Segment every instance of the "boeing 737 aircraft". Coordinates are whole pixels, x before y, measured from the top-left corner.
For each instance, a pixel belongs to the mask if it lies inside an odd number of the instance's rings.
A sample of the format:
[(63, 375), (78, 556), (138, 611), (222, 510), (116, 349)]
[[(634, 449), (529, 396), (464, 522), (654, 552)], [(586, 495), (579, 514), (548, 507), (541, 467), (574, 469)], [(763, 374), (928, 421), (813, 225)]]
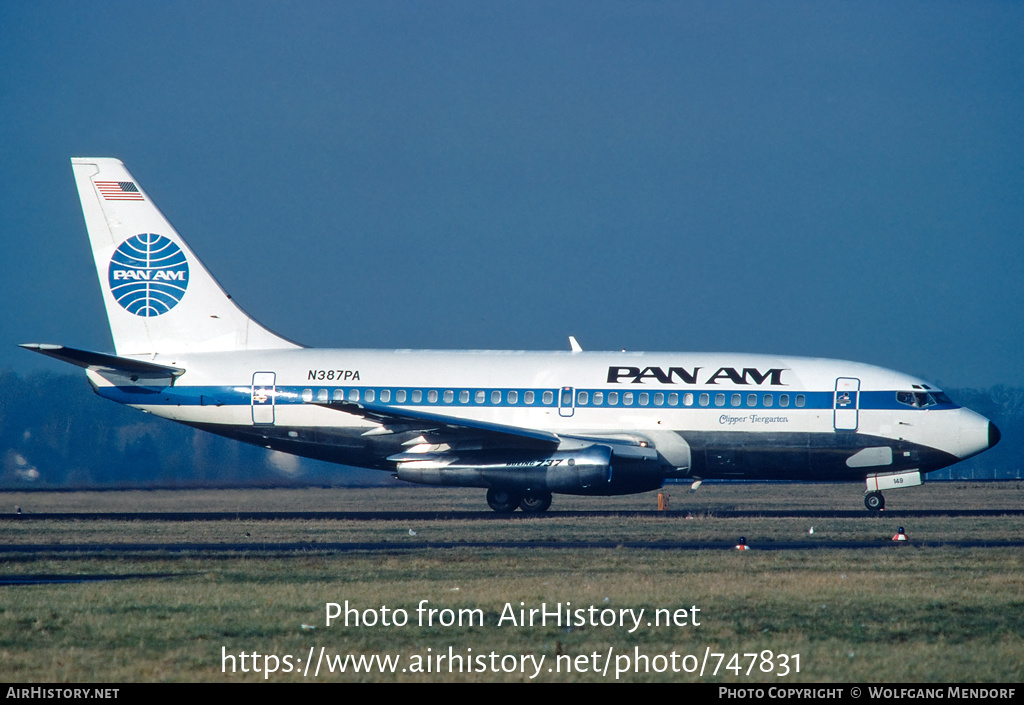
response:
[(566, 352), (308, 349), (275, 335), (251, 319), (227, 295), (119, 160), (108, 158), (74, 158), (72, 163), (115, 347), (114, 355), (48, 344), (22, 346), (82, 367), (98, 395), (193, 427), (287, 453), (388, 472), (413, 484), (486, 488), (487, 503), (497, 512), (543, 512), (555, 494), (618, 495), (657, 489), (667, 480), (700, 481), (715, 478), (864, 482), (867, 509), (883, 509), (882, 490), (920, 485), (922, 475), (980, 453), (998, 443), (1000, 432), (989, 420), (952, 402), (943, 392), (919, 379), (870, 365), (834, 360), (728, 353), (582, 352), (574, 341)]

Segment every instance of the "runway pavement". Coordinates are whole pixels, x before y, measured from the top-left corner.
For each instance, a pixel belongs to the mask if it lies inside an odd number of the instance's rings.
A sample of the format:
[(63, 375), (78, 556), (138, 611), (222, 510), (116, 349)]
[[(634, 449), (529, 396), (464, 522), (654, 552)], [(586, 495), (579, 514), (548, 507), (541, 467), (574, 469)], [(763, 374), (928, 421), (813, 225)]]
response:
[[(481, 511), (433, 511), (285, 512), (146, 512), (0, 513), (0, 521), (29, 521), (52, 520), (83, 521), (156, 521), (171, 522), (247, 520), (256, 521), (299, 520), (377, 521), (426, 521), (449, 520), (505, 521), (510, 520), (543, 521), (547, 519), (649, 517), (684, 518), (692, 512), (686, 511), (551, 511), (540, 514), (516, 512), (507, 515), (485, 510)], [(946, 516), (953, 517), (1024, 516), (1024, 509), (964, 510), (913, 510), (869, 512), (865, 510), (717, 510), (695, 511), (691, 515), (721, 518), (842, 518), (847, 519), (872, 518), (897, 519)]]

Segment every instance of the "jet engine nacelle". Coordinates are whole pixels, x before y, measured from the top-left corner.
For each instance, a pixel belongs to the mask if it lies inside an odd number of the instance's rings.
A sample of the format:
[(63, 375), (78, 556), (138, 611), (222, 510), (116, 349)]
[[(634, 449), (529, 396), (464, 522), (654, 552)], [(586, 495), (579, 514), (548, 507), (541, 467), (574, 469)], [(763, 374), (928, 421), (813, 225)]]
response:
[(612, 448), (601, 445), (593, 445), (577, 450), (545, 453), (476, 451), (463, 453), (425, 454), (406, 453), (394, 459), (399, 461), (397, 475), (398, 479), (419, 484), (470, 487), (496, 487), (513, 488), (526, 491), (573, 494), (588, 494), (610, 483)]

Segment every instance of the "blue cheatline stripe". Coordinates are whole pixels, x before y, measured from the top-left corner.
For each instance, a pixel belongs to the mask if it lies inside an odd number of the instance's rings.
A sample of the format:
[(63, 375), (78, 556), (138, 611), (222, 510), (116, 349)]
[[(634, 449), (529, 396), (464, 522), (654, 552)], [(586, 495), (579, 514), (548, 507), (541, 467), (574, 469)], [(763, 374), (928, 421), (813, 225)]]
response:
[[(779, 411), (833, 410), (833, 391), (743, 391), (714, 388), (675, 390), (606, 388), (575, 389), (576, 409), (663, 409), (667, 410), (734, 409), (749, 409)], [(558, 408), (561, 389), (404, 387), (349, 386), (339, 387), (277, 386), (275, 404), (282, 405), (339, 400), (334, 394), (341, 391), (344, 400), (351, 401), (350, 392), (358, 392), (358, 401), (384, 406), (423, 408)], [(252, 402), (251, 386), (246, 385), (232, 386), (185, 386), (163, 387), (133, 386), (99, 387), (100, 396), (122, 403), (136, 405), (225, 406), (249, 406)], [(956, 404), (940, 404), (921, 409), (896, 402), (896, 391), (867, 391), (859, 393), (859, 410), (892, 410), (915, 411), (957, 409)], [(602, 404), (593, 404), (595, 392), (603, 397)], [(526, 396), (531, 392), (535, 395), (532, 403), (526, 403)], [(582, 393), (587, 395), (587, 404), (578, 403)], [(320, 390), (327, 390), (327, 399), (319, 399)], [(788, 405), (781, 406), (781, 396), (788, 396)], [(701, 405), (701, 396), (707, 394), (707, 405)], [(445, 401), (445, 394), (452, 391), (452, 401)], [(493, 401), (494, 392), (500, 392), (500, 401)], [(509, 392), (515, 392), (516, 401), (509, 401)], [(692, 395), (691, 404), (685, 405), (686, 395)], [(804, 406), (797, 406), (799, 396), (804, 398)], [(398, 402), (399, 392), (405, 392), (405, 399)], [(468, 401), (462, 401), (462, 392), (468, 392)], [(675, 406), (670, 403), (672, 394), (677, 395)], [(419, 401), (412, 401), (417, 390), (420, 394)], [(432, 392), (436, 392), (436, 401), (430, 401)], [(610, 395), (615, 395), (615, 403), (609, 403)], [(550, 401), (545, 402), (545, 393), (550, 393)], [(483, 394), (483, 401), (477, 401), (479, 392)], [(372, 402), (366, 397), (372, 391)], [(382, 395), (389, 397), (382, 402)]]

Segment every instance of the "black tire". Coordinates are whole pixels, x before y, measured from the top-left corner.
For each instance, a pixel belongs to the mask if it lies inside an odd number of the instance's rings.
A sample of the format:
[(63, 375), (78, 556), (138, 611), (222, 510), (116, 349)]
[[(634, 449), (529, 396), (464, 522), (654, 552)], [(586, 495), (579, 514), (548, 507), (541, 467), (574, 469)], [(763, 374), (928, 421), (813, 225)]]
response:
[(509, 514), (515, 511), (518, 507), (522, 498), (521, 495), (510, 490), (497, 488), (492, 488), (487, 490), (487, 502), (493, 511), (503, 514)]
[(883, 495), (879, 492), (869, 492), (865, 494), (864, 500), (866, 508), (871, 511), (879, 511), (884, 509), (885, 502)]
[(540, 494), (528, 494), (521, 500), (519, 505), (522, 511), (526, 513), (537, 514), (543, 513), (550, 507), (552, 500), (552, 495), (548, 493)]

